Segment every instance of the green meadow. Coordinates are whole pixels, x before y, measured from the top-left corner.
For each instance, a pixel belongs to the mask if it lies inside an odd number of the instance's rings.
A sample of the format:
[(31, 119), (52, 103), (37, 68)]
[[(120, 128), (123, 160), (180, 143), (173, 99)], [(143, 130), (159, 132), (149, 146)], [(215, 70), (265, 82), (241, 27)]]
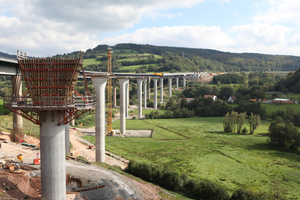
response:
[(93, 65), (93, 64), (97, 65), (101, 63), (101, 61), (96, 61), (95, 58), (90, 58), (92, 59), (84, 59), (83, 61), (83, 65), (84, 67), (88, 65)]
[[(147, 162), (167, 164), (179, 172), (185, 172), (191, 177), (198, 179), (208, 179), (222, 185), (232, 192), (238, 188), (250, 189), (257, 192), (262, 191), (269, 193), (274, 193), (278, 184), (286, 197), (296, 199), (300, 196), (300, 158), (299, 151), (295, 152), (282, 151), (269, 147), (267, 141), (268, 137), (266, 136), (270, 122), (264, 120), (253, 135), (228, 133), (223, 132), (222, 118), (218, 117), (211, 117), (207, 118), (199, 117), (197, 118), (165, 119), (141, 120), (126, 120), (127, 129), (149, 129), (154, 130), (153, 138), (115, 137), (106, 137), (106, 150), (113, 152), (128, 159), (134, 159), (140, 162)], [(113, 123), (113, 128), (118, 129), (120, 124), (118, 120)], [(86, 136), (84, 138), (94, 142), (94, 137)], [(249, 130), (249, 124), (245, 123), (245, 127)]]

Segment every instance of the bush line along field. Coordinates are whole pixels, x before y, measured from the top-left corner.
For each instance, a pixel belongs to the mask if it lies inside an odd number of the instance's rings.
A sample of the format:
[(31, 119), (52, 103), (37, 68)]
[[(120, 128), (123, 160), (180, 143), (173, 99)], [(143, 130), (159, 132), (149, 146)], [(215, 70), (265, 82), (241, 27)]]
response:
[[(285, 196), (289, 198), (298, 198), (300, 195), (299, 187), (300, 189), (300, 163), (300, 156), (292, 152), (281, 151), (268, 147), (267, 142), (268, 137), (264, 136), (268, 131), (270, 121), (263, 121), (254, 135), (247, 135), (228, 133), (223, 132), (222, 118), (218, 117), (211, 117), (207, 118), (202, 117), (201, 118), (142, 120), (126, 120), (127, 129), (154, 129), (154, 133), (153, 138), (111, 137), (106, 137), (106, 150), (113, 152), (128, 159), (134, 159), (139, 162), (148, 162), (167, 164), (179, 172), (184, 172), (193, 178), (200, 179), (207, 179), (220, 184), (227, 188), (232, 192), (238, 188), (250, 189), (257, 192), (262, 191), (269, 193), (275, 192), (275, 187), (274, 182), (278, 183), (282, 189), (286, 192)], [(119, 121), (113, 122), (113, 128), (119, 129)], [(86, 136), (83, 138), (94, 142), (94, 137), (90, 136)], [(190, 140), (173, 132), (178, 132), (186, 136), (192, 138)], [(249, 131), (249, 123), (244, 125)]]

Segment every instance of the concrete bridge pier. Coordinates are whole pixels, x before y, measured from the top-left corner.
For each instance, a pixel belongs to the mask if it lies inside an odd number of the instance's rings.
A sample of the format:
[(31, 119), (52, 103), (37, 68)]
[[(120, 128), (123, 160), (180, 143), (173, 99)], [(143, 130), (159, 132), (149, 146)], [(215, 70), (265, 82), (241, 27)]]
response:
[(183, 77), (183, 90), (185, 90), (186, 86), (186, 77)]
[(164, 78), (160, 78), (160, 94), (161, 94), (160, 98), (160, 102), (163, 103), (163, 82)]
[(140, 118), (141, 120), (142, 116), (142, 87), (143, 79), (137, 79), (137, 90), (138, 106), (138, 118)]
[(66, 154), (68, 154), (69, 156), (70, 152), (70, 128), (69, 123), (67, 124), (65, 124), (65, 150)]
[[(15, 113), (13, 113), (13, 129), (14, 139), (13, 137), (14, 142), (19, 142), (21, 138), (22, 139), (24, 138), (20, 136), (23, 135), (23, 120), (22, 116)], [(21, 77), (20, 75), (16, 75), (12, 77), (12, 92), (14, 96), (21, 96), (22, 94), (22, 84)]]
[(97, 98), (97, 102), (95, 110), (95, 140), (96, 138), (95, 147), (96, 145), (95, 158), (96, 162), (100, 162), (105, 163), (105, 122), (106, 124), (105, 115), (105, 92), (107, 80), (107, 77), (92, 77), (93, 84), (95, 88)]
[(157, 109), (157, 83), (158, 79), (155, 78), (153, 79), (154, 83), (154, 109)]
[(116, 108), (116, 78), (114, 78), (113, 81), (113, 108)]
[(178, 91), (179, 85), (179, 77), (176, 77), (176, 88)]
[(148, 99), (150, 99), (150, 85), (151, 87), (150, 82), (151, 80), (149, 76), (147, 79), (148, 79)]
[[(124, 94), (125, 96), (124, 95), (125, 101), (125, 118), (128, 117), (128, 113), (129, 99), (129, 78), (127, 82), (125, 82), (125, 90)], [(121, 97), (120, 98), (121, 100)]]
[(168, 78), (169, 92), (169, 98), (173, 97), (172, 96), (172, 78)]
[(119, 79), (120, 87), (120, 134), (126, 134), (126, 113), (125, 115), (127, 104), (127, 97), (126, 93), (127, 93), (126, 89), (126, 85), (127, 87), (129, 83), (129, 79)]
[(65, 126), (63, 125), (58, 126), (59, 120), (59, 111), (55, 110), (53, 111), (43, 111), (40, 116), (42, 123), (40, 126), (40, 132), (41, 172), (41, 198), (47, 200), (66, 200), (66, 178), (65, 155)]
[(145, 78), (144, 81), (144, 109), (148, 108), (147, 107), (147, 78)]

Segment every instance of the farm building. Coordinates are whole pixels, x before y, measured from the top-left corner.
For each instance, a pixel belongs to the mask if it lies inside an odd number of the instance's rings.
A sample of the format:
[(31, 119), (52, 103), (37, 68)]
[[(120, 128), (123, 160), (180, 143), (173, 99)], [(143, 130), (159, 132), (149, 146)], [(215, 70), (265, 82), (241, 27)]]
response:
[(273, 102), (278, 103), (293, 103), (293, 101), (289, 99), (285, 99), (277, 98), (273, 100)]
[(235, 96), (230, 96), (228, 99), (228, 103), (235, 103), (233, 102), (237, 99), (236, 98)]
[(215, 95), (205, 95), (202, 97), (206, 98), (210, 98), (209, 97), (213, 98), (214, 101), (217, 100), (217, 96)]

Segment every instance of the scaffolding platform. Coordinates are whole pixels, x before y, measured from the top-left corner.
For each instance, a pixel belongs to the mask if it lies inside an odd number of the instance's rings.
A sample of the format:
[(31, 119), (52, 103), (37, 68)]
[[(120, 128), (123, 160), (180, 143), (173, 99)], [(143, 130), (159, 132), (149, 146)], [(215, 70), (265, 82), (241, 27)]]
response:
[[(88, 111), (95, 108), (97, 99), (95, 95), (89, 95), (83, 96), (74, 90), (80, 71), (83, 70), (83, 52), (79, 52), (78, 58), (69, 59), (56, 57), (38, 58), (29, 58), (18, 52), (18, 64), (24, 80), (26, 84), (27, 91), (20, 96), (16, 88), (20, 88), (21, 81), (14, 82), (13, 95), (4, 97), (3, 103), (4, 107), (28, 119), (37, 124), (40, 124), (40, 116), (43, 111), (50, 110), (58, 110), (63, 119), (57, 124), (65, 124)], [(87, 82), (85, 81), (87, 89)]]

